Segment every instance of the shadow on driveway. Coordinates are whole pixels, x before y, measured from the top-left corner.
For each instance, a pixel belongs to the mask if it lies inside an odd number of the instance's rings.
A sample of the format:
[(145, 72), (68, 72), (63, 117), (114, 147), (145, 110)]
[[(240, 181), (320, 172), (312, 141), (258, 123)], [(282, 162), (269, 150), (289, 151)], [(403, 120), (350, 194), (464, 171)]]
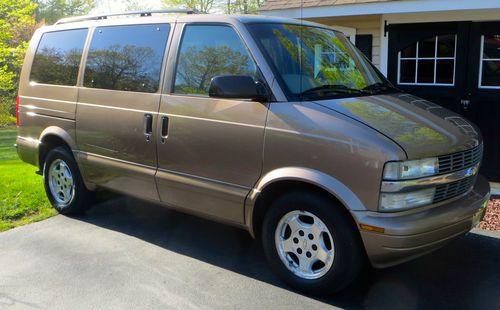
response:
[[(414, 309), (427, 308), (480, 309), (478, 308), (500, 309), (500, 239), (471, 233), (452, 242), (448, 246), (426, 256), (402, 265), (382, 270), (367, 270), (356, 283), (341, 293), (329, 298), (310, 297), (337, 307), (378, 309), (383, 308)], [(129, 198), (118, 196), (96, 206), (76, 219), (132, 236), (174, 252), (280, 287), (292, 290), (280, 281), (268, 267), (259, 243), (252, 239), (248, 233), (239, 229), (169, 210), (165, 208)]]

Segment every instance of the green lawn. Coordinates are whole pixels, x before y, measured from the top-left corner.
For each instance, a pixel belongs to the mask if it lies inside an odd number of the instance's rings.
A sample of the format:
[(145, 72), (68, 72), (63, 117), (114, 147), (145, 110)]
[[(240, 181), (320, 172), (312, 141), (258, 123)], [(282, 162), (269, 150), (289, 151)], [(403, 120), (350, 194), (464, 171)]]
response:
[(0, 232), (5, 230), (21, 225), (42, 220), (56, 214), (55, 210), (51, 208), (44, 191), (42, 177), (34, 173), (37, 169), (35, 166), (29, 165), (19, 160), (14, 146), (17, 131), (14, 127), (5, 129), (0, 129)]

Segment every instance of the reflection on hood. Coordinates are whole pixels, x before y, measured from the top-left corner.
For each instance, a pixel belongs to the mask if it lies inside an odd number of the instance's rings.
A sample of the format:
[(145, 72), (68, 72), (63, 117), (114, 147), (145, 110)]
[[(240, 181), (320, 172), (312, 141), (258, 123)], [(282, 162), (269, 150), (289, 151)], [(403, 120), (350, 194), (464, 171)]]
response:
[(449, 154), (466, 150), (476, 147), (481, 143), (481, 136), (476, 127), (459, 115), (440, 106), (414, 96), (402, 93), (389, 94), (352, 98), (348, 98), (314, 101), (318, 104), (357, 120), (369, 126), (390, 138), (401, 146), (407, 154), (409, 159), (423, 158)]
[(448, 137), (424, 125), (419, 124), (402, 114), (387, 109), (379, 105), (368, 102), (352, 101), (354, 102), (342, 102), (341, 105), (359, 118), (364, 122), (374, 127), (383, 132), (390, 132), (395, 133), (390, 137), (402, 145), (411, 143), (415, 145), (427, 145), (431, 144), (438, 145), (445, 143), (449, 143)]

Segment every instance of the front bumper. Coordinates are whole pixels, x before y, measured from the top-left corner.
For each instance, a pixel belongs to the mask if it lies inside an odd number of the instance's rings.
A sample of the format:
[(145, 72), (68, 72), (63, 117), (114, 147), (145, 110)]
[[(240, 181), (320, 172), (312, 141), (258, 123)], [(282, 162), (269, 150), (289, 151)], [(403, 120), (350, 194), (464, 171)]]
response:
[(353, 212), (359, 224), (364, 224), (384, 228), (384, 233), (373, 232), (360, 229), (361, 236), (369, 259), (374, 267), (381, 268), (398, 264), (412, 259), (434, 250), (442, 246), (447, 242), (470, 231), (478, 222), (484, 213), (485, 207), (490, 195), (490, 187), (485, 178), (479, 175), (472, 191), (465, 196), (451, 202), (418, 210), (394, 213), (362, 212)]

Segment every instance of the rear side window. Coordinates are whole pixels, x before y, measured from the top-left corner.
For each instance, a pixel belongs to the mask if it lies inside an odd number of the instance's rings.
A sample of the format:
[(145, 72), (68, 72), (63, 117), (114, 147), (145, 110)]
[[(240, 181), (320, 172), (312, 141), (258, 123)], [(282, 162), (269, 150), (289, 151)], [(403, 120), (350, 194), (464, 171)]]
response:
[(84, 79), (84, 87), (137, 92), (157, 92), (159, 86), (161, 67), (170, 28), (169, 24), (149, 24), (147, 25), (138, 25), (99, 27), (95, 29), (87, 57)]
[(73, 30), (69, 30), (53, 32), (48, 32), (43, 34), (37, 48), (31, 70), (30, 81), (47, 84), (64, 85), (72, 86), (76, 85), (80, 62), (84, 45), (88, 30), (86, 29), (77, 29)]
[(231, 27), (222, 25), (188, 25), (185, 28), (179, 54), (175, 80), (175, 88), (173, 92), (183, 94), (195, 94), (208, 95), (209, 86), (212, 78), (218, 75), (248, 75), (255, 78), (257, 74), (256, 66), (248, 51), (238, 35)]

